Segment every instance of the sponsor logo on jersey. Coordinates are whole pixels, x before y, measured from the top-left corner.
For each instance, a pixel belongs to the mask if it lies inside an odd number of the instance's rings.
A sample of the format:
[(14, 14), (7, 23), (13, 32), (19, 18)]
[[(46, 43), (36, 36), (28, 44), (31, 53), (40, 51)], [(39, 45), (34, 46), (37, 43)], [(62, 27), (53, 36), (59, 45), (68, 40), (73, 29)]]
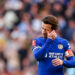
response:
[(60, 53), (50, 52), (45, 54), (45, 58), (58, 58), (62, 59), (63, 57), (63, 53)]

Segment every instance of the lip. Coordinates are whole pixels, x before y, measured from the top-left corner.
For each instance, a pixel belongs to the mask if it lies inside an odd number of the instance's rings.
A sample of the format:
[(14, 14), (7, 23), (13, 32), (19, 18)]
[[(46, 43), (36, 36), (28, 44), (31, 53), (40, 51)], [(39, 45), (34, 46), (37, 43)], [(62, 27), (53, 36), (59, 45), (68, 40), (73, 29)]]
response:
[(45, 35), (47, 33), (42, 33)]
[(43, 33), (43, 35), (47, 35), (47, 33)]

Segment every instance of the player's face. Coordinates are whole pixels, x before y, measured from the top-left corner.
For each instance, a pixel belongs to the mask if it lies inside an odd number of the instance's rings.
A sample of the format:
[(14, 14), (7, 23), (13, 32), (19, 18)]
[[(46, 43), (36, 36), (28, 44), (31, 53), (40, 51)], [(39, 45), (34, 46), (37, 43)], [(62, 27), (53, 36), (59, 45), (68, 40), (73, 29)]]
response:
[(49, 24), (46, 24), (42, 23), (42, 34), (44, 38), (47, 38), (47, 32), (51, 33), (50, 32), (52, 31), (51, 27), (53, 27)]

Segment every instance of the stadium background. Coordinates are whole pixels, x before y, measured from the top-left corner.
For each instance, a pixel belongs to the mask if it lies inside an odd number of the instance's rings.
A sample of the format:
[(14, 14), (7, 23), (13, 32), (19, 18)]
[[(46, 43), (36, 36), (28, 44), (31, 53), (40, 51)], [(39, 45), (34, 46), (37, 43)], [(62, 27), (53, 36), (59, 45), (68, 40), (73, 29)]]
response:
[[(37, 75), (37, 64), (34, 58), (33, 57), (31, 46), (32, 39), (41, 35), (41, 19), (45, 16), (51, 14), (57, 16), (59, 21), (58, 22), (59, 24), (57, 32), (58, 35), (68, 40), (69, 41), (73, 52), (75, 53), (75, 0), (0, 0), (0, 75)], [(75, 75), (75, 69), (71, 68), (72, 69), (65, 68), (65, 75)]]

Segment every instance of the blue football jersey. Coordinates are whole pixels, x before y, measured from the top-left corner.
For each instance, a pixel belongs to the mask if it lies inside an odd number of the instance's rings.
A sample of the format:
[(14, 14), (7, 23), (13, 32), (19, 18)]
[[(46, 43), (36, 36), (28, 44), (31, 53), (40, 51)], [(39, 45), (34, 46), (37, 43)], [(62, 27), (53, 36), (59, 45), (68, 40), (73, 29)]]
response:
[(64, 72), (63, 65), (61, 66), (55, 66), (57, 67), (53, 66), (52, 61), (52, 60), (58, 58), (62, 60), (64, 60), (65, 55), (67, 58), (70, 54), (70, 56), (73, 54), (69, 53), (70, 51), (70, 46), (67, 40), (66, 40), (62, 38), (57, 36), (55, 40), (52, 40), (48, 38), (38, 37), (40, 38), (35, 38), (32, 42), (32, 48), (33, 54), (35, 58), (38, 62), (38, 75), (64, 75)]

